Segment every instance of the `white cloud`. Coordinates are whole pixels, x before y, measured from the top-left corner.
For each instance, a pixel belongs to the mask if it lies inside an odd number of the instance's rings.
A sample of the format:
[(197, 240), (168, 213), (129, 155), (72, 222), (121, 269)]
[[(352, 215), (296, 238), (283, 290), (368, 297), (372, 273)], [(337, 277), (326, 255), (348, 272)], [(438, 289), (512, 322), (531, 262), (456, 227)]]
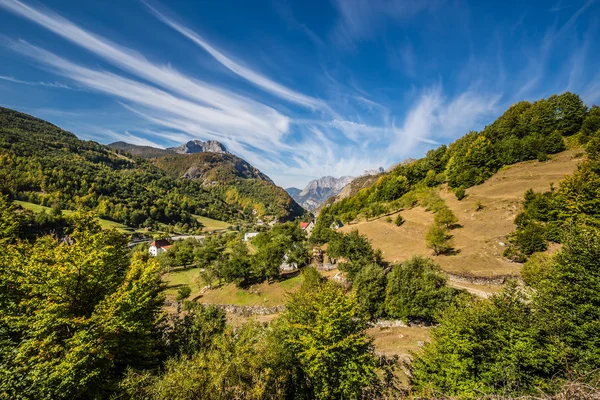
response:
[(189, 78), (179, 73), (168, 66), (158, 66), (149, 61), (137, 52), (121, 47), (97, 35), (92, 34), (51, 11), (36, 9), (17, 0), (0, 0), (0, 6), (5, 8), (42, 26), (60, 36), (103, 58), (114, 65), (128, 72), (132, 73), (157, 85), (200, 103), (226, 111), (238, 118), (254, 120), (266, 115), (270, 124), (274, 124), (280, 131), (287, 129), (288, 119), (277, 112), (273, 109), (251, 99), (241, 96), (201, 81)]
[(411, 109), (400, 128), (395, 128), (396, 136), (395, 142), (391, 147), (393, 153), (403, 157), (412, 153), (420, 141), (433, 144), (439, 141), (446, 142), (463, 135), (470, 130), (475, 129), (482, 123), (498, 113), (498, 107), (501, 96), (469, 91), (447, 100), (443, 95), (442, 88), (438, 85), (423, 92), (416, 103)]
[(153, 111), (171, 116), (203, 127), (208, 132), (221, 132), (225, 135), (229, 135), (243, 142), (266, 145), (283, 146), (281, 139), (288, 126), (288, 119), (265, 106), (263, 107), (267, 114), (262, 116), (247, 116), (243, 118), (233, 110), (221, 110), (175, 96), (167, 92), (139, 82), (110, 73), (87, 68), (73, 63), (44, 50), (22, 41), (13, 43), (13, 49), (48, 67), (55, 73), (75, 81), (81, 85), (97, 91), (115, 96)]
[(15, 83), (28, 85), (29, 86), (41, 86), (55, 88), (70, 90), (79, 91), (83, 91), (83, 88), (76, 88), (59, 82), (41, 81), (28, 81), (15, 78), (11, 76), (4, 76), (0, 75), (0, 80), (3, 80)]

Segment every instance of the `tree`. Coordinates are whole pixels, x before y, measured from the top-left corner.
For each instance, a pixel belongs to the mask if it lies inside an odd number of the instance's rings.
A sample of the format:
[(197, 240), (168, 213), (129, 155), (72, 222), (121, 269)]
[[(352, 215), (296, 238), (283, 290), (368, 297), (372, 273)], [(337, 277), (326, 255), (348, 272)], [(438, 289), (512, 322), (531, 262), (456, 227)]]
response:
[(573, 135), (579, 131), (583, 122), (587, 112), (587, 108), (579, 96), (570, 92), (566, 92), (562, 94), (552, 96), (547, 100), (555, 106), (555, 118), (557, 122), (557, 130), (566, 136)]
[(185, 303), (185, 313), (178, 313), (172, 320), (172, 328), (168, 333), (169, 351), (171, 355), (179, 355), (192, 356), (196, 353), (212, 346), (217, 336), (223, 333), (226, 327), (226, 316), (224, 311), (215, 306), (207, 306), (194, 302), (189, 301)]
[(376, 264), (368, 264), (358, 272), (352, 284), (352, 288), (356, 294), (356, 300), (361, 309), (373, 319), (382, 316), (384, 311), (385, 290), (386, 284), (386, 275), (382, 267)]
[(562, 362), (547, 332), (538, 329), (533, 322), (531, 305), (516, 285), (511, 284), (501, 293), (488, 300), (469, 298), (464, 296), (454, 305), (450, 305), (440, 318), (438, 327), (431, 330), (431, 342), (416, 354), (411, 366), (411, 386), (424, 397), (437, 397), (442, 393), (446, 396), (461, 398), (478, 398), (483, 395), (516, 396), (550, 390), (550, 379)]
[(435, 256), (448, 253), (452, 248), (452, 244), (450, 236), (448, 234), (446, 229), (439, 225), (434, 222), (430, 227), (426, 233), (425, 238), (427, 243), (427, 247), (431, 248), (434, 252)]
[(432, 260), (416, 256), (401, 264), (394, 265), (387, 277), (387, 286), (385, 292), (385, 311), (389, 317), (401, 319), (407, 321), (413, 319), (423, 319), (429, 321), (434, 321), (437, 313), (450, 304), (457, 291), (446, 286), (446, 279), (439, 267)]
[(278, 328), (282, 331), (288, 353), (292, 354), (308, 379), (317, 399), (348, 398), (360, 398), (366, 389), (377, 383), (376, 362), (371, 341), (366, 334), (367, 320), (366, 315), (360, 312), (354, 296), (346, 296), (340, 287), (330, 281), (309, 290), (301, 290), (291, 296)]
[(586, 143), (593, 136), (597, 134), (600, 129), (600, 107), (596, 105), (592, 106), (584, 120), (581, 127), (582, 139), (581, 137), (582, 143)]
[(15, 241), (19, 233), (20, 225), (20, 220), (18, 216), (15, 212), (16, 208), (12, 202), (10, 202), (6, 196), (0, 194), (0, 245), (5, 245)]
[(3, 392), (12, 398), (22, 397), (47, 399), (78, 398), (97, 398), (111, 390), (116, 381), (127, 367), (143, 369), (156, 366), (161, 357), (160, 348), (163, 296), (158, 264), (137, 252), (130, 261), (125, 238), (115, 230), (101, 230), (93, 215), (74, 214), (71, 240), (59, 243), (51, 236), (39, 238), (32, 244), (22, 243), (7, 248), (0, 257), (0, 378)]
[(451, 229), (458, 221), (458, 220), (454, 213), (446, 206), (440, 209), (435, 213), (434, 220), (436, 224), (445, 226), (446, 228)]
[(247, 280), (252, 278), (251, 261), (248, 249), (246, 245), (243, 241), (239, 240), (233, 246), (226, 262), (224, 262), (222, 270), (223, 277), (226, 282), (233, 282), (239, 279), (239, 284), (244, 285)]
[(373, 249), (367, 237), (360, 234), (356, 229), (347, 234), (336, 233), (330, 242), (326, 253), (331, 257), (339, 258), (343, 258), (348, 261), (339, 265), (340, 270), (346, 272), (348, 279), (352, 281), (354, 277), (363, 266), (372, 263), (381, 263), (381, 256), (380, 252)]
[(547, 249), (548, 245), (545, 239), (545, 233), (546, 231), (543, 225), (532, 221), (527, 223), (516, 231), (511, 239), (524, 255), (530, 255), (535, 252), (544, 251)]
[(535, 291), (533, 301), (539, 309), (538, 324), (548, 331), (548, 335), (553, 337), (563, 345), (565, 353), (563, 357), (567, 360), (570, 368), (583, 374), (597, 369), (600, 364), (600, 337), (599, 333), (600, 309), (600, 271), (597, 266), (600, 255), (600, 229), (577, 225), (568, 234), (563, 248), (554, 258), (551, 268), (544, 271), (543, 275), (537, 274), (533, 282)]

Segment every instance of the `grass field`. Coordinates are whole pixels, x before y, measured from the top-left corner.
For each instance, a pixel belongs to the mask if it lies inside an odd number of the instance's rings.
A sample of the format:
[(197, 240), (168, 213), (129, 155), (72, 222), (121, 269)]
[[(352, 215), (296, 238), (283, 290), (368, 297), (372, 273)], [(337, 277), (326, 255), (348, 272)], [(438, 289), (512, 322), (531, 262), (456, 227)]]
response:
[[(426, 247), (424, 236), (428, 227), (433, 221), (433, 214), (420, 207), (400, 212), (406, 221), (400, 228), (382, 218), (367, 222), (363, 221), (345, 226), (340, 229), (345, 232), (357, 229), (371, 239), (374, 247), (382, 250), (385, 258), (393, 262), (400, 262), (418, 254), (431, 257), (446, 271), (457, 274), (468, 274), (487, 277), (520, 273), (521, 265), (517, 263), (512, 263), (502, 257), (504, 247), (499, 243), (506, 243), (507, 237), (515, 228), (513, 221), (520, 209), (524, 192), (530, 188), (539, 191), (549, 190), (550, 183), (558, 184), (566, 175), (572, 174), (580, 160), (576, 155), (582, 151), (574, 149), (556, 155), (546, 162), (531, 161), (519, 163), (502, 169), (483, 184), (467, 189), (467, 197), (461, 201), (457, 200), (453, 193), (445, 188), (441, 188), (440, 195), (456, 215), (462, 228), (452, 230), (454, 246), (458, 254), (433, 257), (431, 250)], [(482, 211), (475, 211), (476, 205), (479, 200), (484, 206)]]
[[(103, 229), (107, 229), (114, 228), (122, 232), (131, 232), (134, 230), (126, 225), (122, 224), (112, 221), (98, 218), (100, 225)], [(51, 208), (28, 202), (15, 200), (14, 203), (19, 205), (25, 209), (28, 209), (36, 213), (43, 212), (49, 213)], [(62, 210), (64, 215), (70, 215), (74, 212), (70, 210)]]
[(194, 216), (198, 222), (199, 221), (204, 227), (203, 230), (208, 231), (212, 231), (226, 229), (230, 227), (231, 226), (229, 223), (222, 221), (217, 220), (207, 217), (195, 215)]
[(176, 271), (164, 275), (163, 278), (167, 284), (166, 295), (175, 295), (179, 287), (183, 285), (190, 285), (192, 292), (190, 297), (202, 303), (221, 304), (231, 304), (245, 306), (251, 306), (258, 305), (270, 307), (285, 304), (287, 294), (296, 291), (300, 286), (303, 279), (300, 274), (291, 274), (284, 276), (281, 280), (271, 283), (265, 282), (254, 285), (246, 289), (242, 289), (238, 288), (233, 284), (224, 285), (215, 289), (211, 289), (200, 295), (201, 288), (205, 286), (201, 279), (199, 279), (199, 269), (195, 268), (193, 269)]

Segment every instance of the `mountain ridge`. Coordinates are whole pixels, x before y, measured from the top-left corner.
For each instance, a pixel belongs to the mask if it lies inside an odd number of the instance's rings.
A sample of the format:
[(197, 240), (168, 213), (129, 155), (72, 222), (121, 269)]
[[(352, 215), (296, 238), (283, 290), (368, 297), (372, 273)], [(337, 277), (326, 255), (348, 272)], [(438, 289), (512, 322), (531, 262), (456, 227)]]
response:
[(340, 190), (355, 178), (347, 175), (339, 178), (336, 178), (332, 176), (323, 176), (323, 177), (310, 181), (303, 190), (296, 188), (288, 188), (286, 190), (294, 200), (308, 210), (314, 211), (325, 201), (329, 198), (338, 194)]

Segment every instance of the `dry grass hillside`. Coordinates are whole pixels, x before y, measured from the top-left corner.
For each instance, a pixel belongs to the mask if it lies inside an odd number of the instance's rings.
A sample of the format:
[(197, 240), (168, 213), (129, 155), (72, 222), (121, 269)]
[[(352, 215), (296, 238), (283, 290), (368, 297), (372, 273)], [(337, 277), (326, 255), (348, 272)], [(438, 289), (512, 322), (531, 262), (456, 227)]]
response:
[[(569, 150), (553, 156), (549, 161), (544, 162), (532, 161), (519, 163), (502, 169), (482, 185), (470, 188), (466, 192), (468, 196), (460, 202), (444, 186), (440, 191), (440, 195), (456, 215), (462, 227), (452, 230), (454, 246), (457, 254), (433, 257), (444, 270), (453, 274), (486, 277), (496, 277), (504, 275), (519, 275), (521, 264), (510, 262), (501, 256), (504, 249), (500, 243), (505, 243), (508, 234), (514, 230), (514, 219), (519, 211), (524, 192), (530, 188), (539, 191), (548, 190), (551, 183), (556, 184), (574, 171), (578, 162), (580, 150)], [(363, 221), (344, 226), (341, 230), (345, 232), (357, 229), (371, 239), (374, 247), (383, 250), (385, 259), (395, 262), (400, 262), (414, 255), (432, 256), (431, 250), (426, 247), (424, 236), (428, 227), (433, 221), (433, 214), (421, 207), (400, 211), (406, 222), (399, 227), (387, 222), (385, 217), (367, 222)], [(480, 201), (484, 208), (476, 212), (476, 206)]]

